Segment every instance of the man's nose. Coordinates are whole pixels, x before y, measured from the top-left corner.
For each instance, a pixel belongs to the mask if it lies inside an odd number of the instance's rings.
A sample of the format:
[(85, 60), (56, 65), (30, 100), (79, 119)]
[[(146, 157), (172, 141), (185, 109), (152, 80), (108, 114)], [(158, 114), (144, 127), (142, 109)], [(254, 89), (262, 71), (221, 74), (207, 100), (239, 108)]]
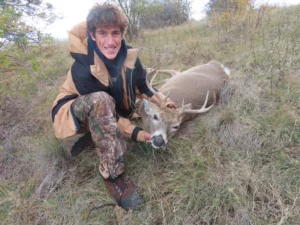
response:
[(106, 39), (107, 44), (113, 44), (113, 37), (110, 33), (108, 36), (107, 34), (107, 41)]

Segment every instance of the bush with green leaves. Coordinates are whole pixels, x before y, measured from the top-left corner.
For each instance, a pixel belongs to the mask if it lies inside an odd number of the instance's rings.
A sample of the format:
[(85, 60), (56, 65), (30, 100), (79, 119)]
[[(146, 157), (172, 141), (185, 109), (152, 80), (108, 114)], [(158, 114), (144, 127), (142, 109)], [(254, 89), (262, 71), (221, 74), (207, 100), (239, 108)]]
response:
[(42, 21), (46, 25), (52, 23), (57, 17), (53, 11), (53, 7), (50, 3), (45, 3), (41, 0), (0, 0), (0, 49), (2, 50), (8, 43), (13, 43), (20, 48), (24, 50), (27, 48), (30, 43), (36, 43), (41, 44), (43, 40), (44, 35), (41, 30), (37, 28), (34, 24), (37, 20)]

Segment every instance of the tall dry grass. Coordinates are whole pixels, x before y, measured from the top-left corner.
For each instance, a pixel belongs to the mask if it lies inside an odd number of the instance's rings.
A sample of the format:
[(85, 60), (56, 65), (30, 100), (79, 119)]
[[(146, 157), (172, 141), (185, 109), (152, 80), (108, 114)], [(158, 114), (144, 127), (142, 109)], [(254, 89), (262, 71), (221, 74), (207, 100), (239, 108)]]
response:
[[(130, 44), (141, 49), (140, 57), (145, 67), (151, 67), (185, 69), (198, 64), (205, 63), (212, 59), (217, 59), (231, 68), (231, 76), (229, 84), (223, 89), (219, 104), (210, 112), (184, 125), (179, 133), (165, 150), (156, 151), (146, 144), (133, 145), (129, 150), (126, 157), (126, 171), (134, 180), (145, 197), (146, 203), (130, 214), (122, 213), (128, 224), (165, 224), (169, 225), (232, 224), (240, 225), (257, 224), (300, 224), (300, 202), (298, 198), (300, 189), (300, 149), (299, 104), (300, 90), (299, 85), (300, 51), (299, 5), (281, 9), (274, 9), (264, 15), (264, 22), (258, 26), (245, 25), (245, 21), (231, 25), (230, 29), (223, 30), (208, 21), (193, 22), (177, 27), (145, 32), (142, 38)], [(85, 151), (76, 158), (70, 156), (69, 151), (72, 140), (58, 140), (54, 138), (50, 116), (50, 110), (52, 102), (71, 62), (65, 53), (60, 53), (60, 57), (66, 59), (55, 75), (47, 74), (53, 82), (39, 81), (39, 88), (22, 97), (12, 93), (2, 98), (1, 119), (1, 128), (0, 175), (0, 224), (117, 224), (116, 215), (120, 215), (111, 206), (99, 209), (93, 207), (112, 202), (97, 172), (98, 159), (93, 149)], [(53, 65), (54, 54), (46, 65)]]

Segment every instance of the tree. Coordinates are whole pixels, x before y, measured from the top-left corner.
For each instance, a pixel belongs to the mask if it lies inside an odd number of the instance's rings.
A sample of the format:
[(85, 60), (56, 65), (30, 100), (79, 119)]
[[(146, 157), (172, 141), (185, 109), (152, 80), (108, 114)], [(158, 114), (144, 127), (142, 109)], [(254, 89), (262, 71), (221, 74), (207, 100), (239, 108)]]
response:
[(129, 23), (127, 34), (128, 39), (131, 40), (137, 37), (142, 29), (145, 28), (155, 29), (161, 27), (173, 25), (178, 25), (188, 20), (190, 15), (191, 9), (189, 0), (109, 0), (118, 4), (126, 15), (128, 17)]
[[(43, 25), (45, 26), (53, 22), (57, 17), (53, 12), (53, 8), (51, 4), (44, 3), (40, 0), (0, 0), (0, 94), (1, 98), (12, 93), (29, 93), (29, 91), (37, 88), (36, 82), (41, 79), (45, 79), (46, 70), (45, 70), (47, 49), (52, 46), (52, 38), (48, 35), (42, 33), (42, 27), (38, 28), (36, 24)], [(46, 46), (42, 44), (47, 43), (51, 44)]]
[(127, 32), (127, 36), (129, 40), (132, 40), (133, 38), (138, 36), (140, 27), (140, 18), (144, 10), (149, 2), (148, 0), (110, 0), (107, 2), (113, 2), (118, 4), (127, 17), (129, 22)]
[(0, 0), (0, 49), (8, 43), (12, 42), (22, 49), (26, 49), (27, 45), (30, 43), (40, 43), (45, 35), (43, 35), (39, 28), (34, 25), (37, 20), (42, 20), (45, 25), (52, 23), (57, 17), (53, 12), (53, 6), (48, 3), (43, 4), (42, 0)]
[(237, 23), (242, 20), (245, 20), (248, 14), (252, 11), (254, 7), (253, 7), (255, 0), (211, 0), (207, 3), (206, 8), (206, 13), (211, 22), (218, 27), (219, 31), (221, 28), (226, 31), (226, 33), (230, 31), (230, 27), (234, 24)]
[(188, 21), (191, 12), (190, 1), (186, 0), (163, 0), (158, 2), (158, 4), (154, 5), (156, 6), (151, 8), (147, 8), (141, 17), (141, 25), (143, 28), (150, 29), (154, 29), (164, 27), (166, 26), (179, 25), (187, 21)]
[(210, 0), (206, 5), (205, 10), (208, 17), (219, 16), (227, 17), (230, 19), (242, 15), (248, 10), (253, 7), (253, 0)]

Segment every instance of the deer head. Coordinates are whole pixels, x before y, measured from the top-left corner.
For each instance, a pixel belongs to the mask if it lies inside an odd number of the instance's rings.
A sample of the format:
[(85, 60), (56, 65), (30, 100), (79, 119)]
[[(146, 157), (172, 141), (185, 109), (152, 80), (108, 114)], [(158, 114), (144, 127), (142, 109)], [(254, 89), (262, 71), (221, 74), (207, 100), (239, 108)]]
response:
[[(165, 146), (170, 138), (174, 136), (179, 129), (181, 124), (185, 121), (185, 116), (189, 114), (201, 114), (206, 112), (210, 110), (213, 106), (215, 102), (215, 95), (213, 104), (208, 107), (206, 107), (209, 94), (209, 91), (207, 92), (205, 101), (202, 107), (198, 110), (192, 109), (192, 103), (186, 104), (182, 103), (181, 108), (174, 109), (168, 108), (165, 104), (166, 100), (170, 93), (164, 98), (152, 87), (152, 83), (157, 73), (156, 71), (152, 71), (147, 73), (146, 78), (146, 82), (148, 87), (159, 100), (159, 106), (145, 99), (143, 100), (143, 104), (140, 106), (144, 108), (139, 111), (143, 111), (142, 116), (143, 120), (148, 126), (149, 131), (151, 135), (151, 140), (153, 148), (161, 148)], [(149, 84), (148, 79), (149, 75), (155, 73)]]

